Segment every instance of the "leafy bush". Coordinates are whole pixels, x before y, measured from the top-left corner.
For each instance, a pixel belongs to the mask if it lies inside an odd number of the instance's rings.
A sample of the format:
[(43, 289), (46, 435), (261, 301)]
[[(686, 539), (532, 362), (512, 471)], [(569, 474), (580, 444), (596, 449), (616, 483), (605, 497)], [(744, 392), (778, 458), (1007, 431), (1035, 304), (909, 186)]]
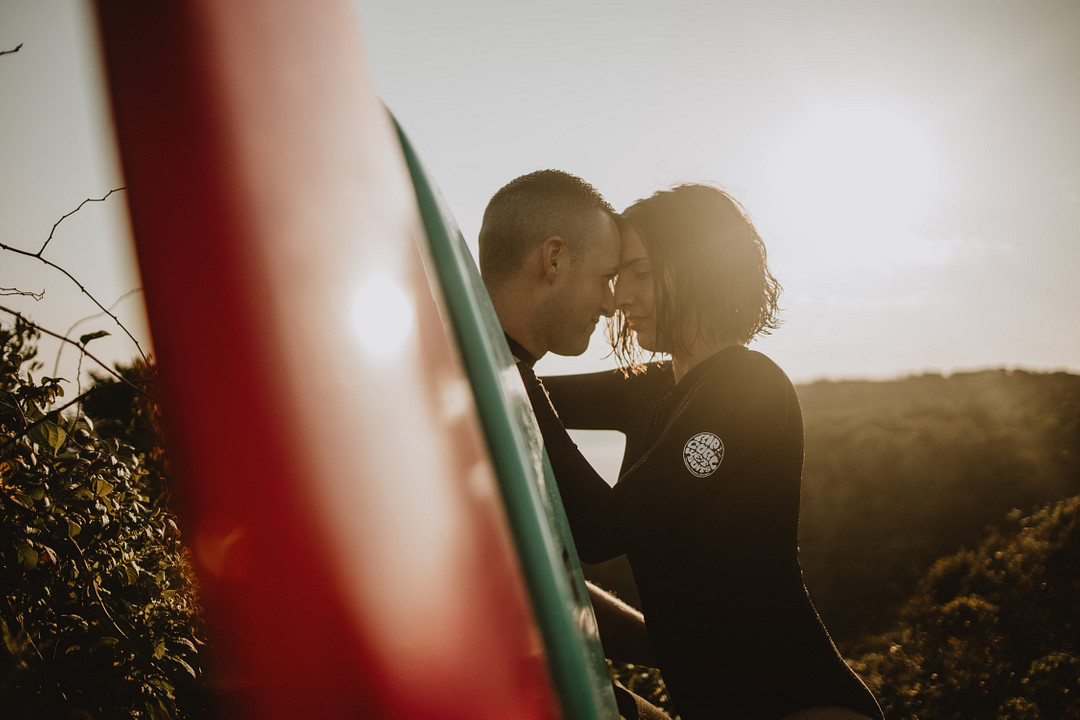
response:
[(659, 670), (652, 668), (608, 661), (609, 669), (612, 678), (616, 680), (632, 692), (648, 701), (662, 710), (673, 720), (678, 720), (679, 717), (669, 695)]
[(1080, 496), (1048, 505), (1027, 518), (1020, 511), (1009, 514), (1006, 528), (991, 530), (977, 549), (942, 558), (932, 567), (902, 611), (900, 621), (889, 632), (857, 641), (851, 648), (852, 665), (875, 691), (890, 720), (996, 718), (1015, 720), (1080, 720), (1080, 623), (1075, 616), (1080, 597)]
[[(37, 332), (22, 322), (0, 329), (0, 583), (3, 595), (0, 623), (4, 652), (0, 657), (0, 705), (15, 716), (27, 718), (189, 718), (203, 709), (200, 653), (202, 630), (193, 575), (173, 517), (163, 503), (164, 461), (158, 441), (144, 436), (141, 449), (132, 446), (131, 424), (122, 418), (92, 417), (75, 404), (75, 412), (60, 413), (49, 408), (65, 393), (62, 379), (34, 378)], [(153, 402), (142, 401), (144, 413), (157, 412)], [(85, 397), (107, 392), (100, 383)]]

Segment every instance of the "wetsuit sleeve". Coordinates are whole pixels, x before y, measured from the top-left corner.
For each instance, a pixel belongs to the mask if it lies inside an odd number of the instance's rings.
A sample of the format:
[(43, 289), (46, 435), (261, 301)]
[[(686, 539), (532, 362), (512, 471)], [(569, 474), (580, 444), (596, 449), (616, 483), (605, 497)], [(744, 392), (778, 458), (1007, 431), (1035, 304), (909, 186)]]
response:
[(584, 562), (599, 562), (616, 556), (624, 552), (613, 526), (614, 500), (612, 489), (592, 467), (580, 452), (559, 419), (543, 385), (527, 365), (521, 364), (519, 368), (542, 435), (578, 553)]
[(563, 424), (566, 428), (597, 430), (613, 430), (621, 432), (632, 438), (646, 430), (652, 417), (652, 409), (672, 383), (671, 364), (649, 363), (643, 373), (627, 376), (620, 370), (575, 375), (545, 376), (542, 381)]
[(571, 375), (545, 376), (542, 381), (564, 427), (579, 429), (612, 430), (624, 431), (623, 421), (627, 416), (626, 412), (628, 380), (618, 371), (605, 371), (596, 373)]

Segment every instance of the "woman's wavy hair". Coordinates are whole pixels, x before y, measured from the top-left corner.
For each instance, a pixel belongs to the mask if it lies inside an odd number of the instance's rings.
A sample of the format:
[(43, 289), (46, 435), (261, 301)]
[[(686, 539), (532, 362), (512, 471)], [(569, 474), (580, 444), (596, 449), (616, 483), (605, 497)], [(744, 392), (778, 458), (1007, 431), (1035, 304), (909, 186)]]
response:
[[(744, 344), (777, 328), (780, 323), (778, 302), (782, 287), (769, 271), (764, 243), (743, 207), (726, 192), (708, 185), (688, 184), (658, 192), (629, 206), (621, 215), (621, 224), (637, 231), (651, 260), (655, 290), (657, 342), (662, 352), (688, 351), (699, 338), (711, 342), (729, 340)], [(608, 324), (609, 339), (620, 366), (632, 372), (640, 368), (645, 358), (622, 312), (618, 311)]]

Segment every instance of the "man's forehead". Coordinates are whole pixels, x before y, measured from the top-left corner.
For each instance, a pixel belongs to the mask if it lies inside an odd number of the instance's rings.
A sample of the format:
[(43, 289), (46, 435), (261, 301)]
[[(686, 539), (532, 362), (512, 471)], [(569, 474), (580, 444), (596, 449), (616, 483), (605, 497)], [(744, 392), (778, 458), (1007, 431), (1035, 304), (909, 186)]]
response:
[(621, 250), (621, 239), (617, 225), (609, 213), (597, 209), (595, 221), (583, 243), (584, 247), (581, 257), (584, 264), (589, 267), (606, 273), (613, 272), (617, 268)]
[(621, 238), (618, 227), (614, 219), (606, 213), (604, 213), (600, 231), (595, 241), (594, 246), (601, 254), (605, 262), (610, 262), (617, 264), (621, 250)]

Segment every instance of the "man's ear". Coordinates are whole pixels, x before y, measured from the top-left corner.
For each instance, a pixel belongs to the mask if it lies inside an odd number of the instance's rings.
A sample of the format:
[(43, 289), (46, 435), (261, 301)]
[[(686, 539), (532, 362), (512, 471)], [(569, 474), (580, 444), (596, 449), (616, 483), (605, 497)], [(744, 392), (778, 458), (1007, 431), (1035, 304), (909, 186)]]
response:
[(545, 280), (551, 283), (555, 282), (560, 271), (566, 273), (569, 261), (569, 248), (560, 236), (551, 236), (545, 239), (541, 247), (541, 255)]

